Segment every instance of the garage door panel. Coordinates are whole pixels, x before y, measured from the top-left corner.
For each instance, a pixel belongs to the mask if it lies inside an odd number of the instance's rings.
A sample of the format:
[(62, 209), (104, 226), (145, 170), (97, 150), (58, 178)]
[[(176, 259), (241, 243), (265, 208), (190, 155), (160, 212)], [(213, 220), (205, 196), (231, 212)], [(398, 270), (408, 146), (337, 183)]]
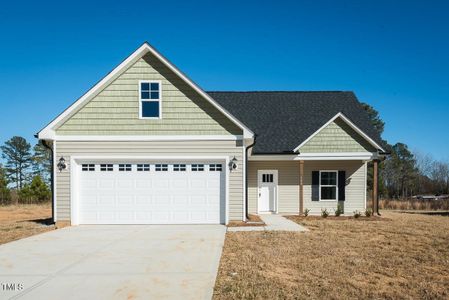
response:
[(119, 188), (126, 188), (130, 189), (134, 187), (134, 180), (128, 179), (119, 179), (121, 180), (116, 180), (116, 186)]
[(116, 181), (112, 178), (110, 179), (100, 179), (99, 181), (98, 188), (103, 189), (109, 189), (114, 188), (115, 182)]
[(122, 205), (126, 207), (131, 207), (131, 203), (132, 205), (134, 202), (134, 198), (131, 193), (126, 195), (118, 195), (117, 198), (117, 203), (118, 205)]
[(136, 198), (136, 204), (140, 206), (142, 205), (145, 206), (151, 205), (152, 201), (152, 197), (149, 195), (138, 195), (134, 197)]
[(138, 171), (135, 163), (129, 171), (118, 171), (118, 163), (114, 164), (113, 171), (101, 171), (97, 162), (95, 171), (85, 172), (80, 172), (79, 187), (79, 219), (81, 224), (182, 224), (195, 223), (199, 224), (224, 222), (225, 176), (224, 171), (210, 171), (206, 163), (202, 171), (192, 171), (189, 163), (185, 162), (185, 168), (174, 170), (173, 164), (168, 164), (167, 171), (155, 171), (153, 162), (149, 171)]

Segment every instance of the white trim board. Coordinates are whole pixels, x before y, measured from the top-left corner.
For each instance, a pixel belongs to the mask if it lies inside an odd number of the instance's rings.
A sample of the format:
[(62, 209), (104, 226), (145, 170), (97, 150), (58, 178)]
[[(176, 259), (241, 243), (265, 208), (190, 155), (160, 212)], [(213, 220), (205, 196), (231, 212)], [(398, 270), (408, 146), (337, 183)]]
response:
[(159, 135), (131, 135), (127, 136), (113, 135), (97, 136), (99, 135), (55, 135), (50, 139), (60, 141), (221, 141), (229, 141), (240, 140), (244, 137), (240, 135)]
[(249, 157), (249, 161), (286, 161), (309, 160), (363, 160), (368, 161), (376, 158), (378, 154), (367, 152), (336, 152), (334, 153), (303, 153), (296, 155), (254, 155)]
[(64, 122), (78, 110), (88, 101), (90, 100), (110, 83), (125, 70), (139, 59), (148, 53), (152, 54), (204, 98), (208, 101), (229, 119), (243, 130), (245, 138), (249, 138), (254, 136), (254, 133), (245, 125), (226, 110), (177, 68), (164, 57), (147, 42), (145, 42), (113, 70), (82, 96), (45, 127), (38, 133), (38, 138), (52, 140), (56, 135), (54, 129)]
[(360, 129), (343, 114), (343, 113), (339, 112), (321, 127), (311, 135), (293, 150), (296, 152), (304, 145), (320, 132), (322, 130), (338, 118), (340, 118), (359, 134), (374, 147), (381, 150), (381, 151), (385, 152), (385, 150), (378, 144)]

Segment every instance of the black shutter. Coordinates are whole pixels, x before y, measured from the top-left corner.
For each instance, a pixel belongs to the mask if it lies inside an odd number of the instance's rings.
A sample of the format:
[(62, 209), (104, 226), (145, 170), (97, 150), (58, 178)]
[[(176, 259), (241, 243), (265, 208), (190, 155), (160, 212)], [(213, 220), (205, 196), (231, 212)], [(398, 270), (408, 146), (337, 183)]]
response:
[(346, 172), (344, 171), (338, 171), (338, 197), (339, 201), (345, 201), (345, 195), (346, 177)]
[(319, 171), (312, 171), (312, 201), (319, 201)]

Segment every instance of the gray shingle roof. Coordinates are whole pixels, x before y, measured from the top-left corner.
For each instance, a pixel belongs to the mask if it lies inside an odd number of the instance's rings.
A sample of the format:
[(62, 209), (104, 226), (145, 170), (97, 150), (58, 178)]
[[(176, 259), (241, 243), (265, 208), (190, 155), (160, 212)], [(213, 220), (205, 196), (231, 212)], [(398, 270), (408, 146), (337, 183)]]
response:
[(209, 91), (208, 94), (233, 115), (257, 134), (257, 142), (254, 148), (254, 153), (286, 153), (290, 152), (337, 114), (341, 112), (366, 134), (380, 145), (382, 145), (382, 140), (372, 125), (367, 114), (353, 92), (338, 91), (318, 92), (278, 92), (274, 91), (260, 92), (225, 92)]

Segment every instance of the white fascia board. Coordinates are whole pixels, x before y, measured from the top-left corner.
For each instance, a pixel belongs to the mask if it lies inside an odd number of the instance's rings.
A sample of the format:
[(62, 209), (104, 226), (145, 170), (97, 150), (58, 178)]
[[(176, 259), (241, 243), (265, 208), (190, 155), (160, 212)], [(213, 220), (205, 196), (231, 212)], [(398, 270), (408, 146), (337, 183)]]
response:
[(339, 112), (321, 127), (310, 136), (293, 150), (296, 152), (304, 145), (320, 132), (322, 130), (338, 118), (340, 118), (359, 134), (367, 141), (373, 146), (377, 149), (379, 149), (384, 152), (385, 152), (385, 150), (360, 129), (346, 117), (343, 113)]
[[(58, 136), (54, 135), (52, 139), (59, 141), (231, 141), (240, 140), (244, 137), (240, 135), (162, 135), (158, 136), (142, 135), (116, 136), (99, 136), (91, 135), (93, 136), (84, 135), (80, 136), (68, 135), (60, 135)], [(39, 138), (45, 139), (40, 136)]]
[(306, 153), (297, 155), (294, 160), (359, 160), (368, 161), (373, 159), (375, 155), (375, 153), (365, 152), (347, 152), (343, 153)]
[(298, 156), (296, 155), (251, 155), (253, 156), (249, 156), (248, 159), (250, 161), (292, 161)]
[(254, 133), (246, 126), (226, 110), (220, 105), (197, 85), (184, 74), (157, 51), (146, 42), (135, 51), (87, 92), (70, 106), (38, 133), (39, 139), (45, 139), (52, 140), (51, 136), (55, 135), (54, 131), (57, 126), (63, 122), (69, 117), (86, 102), (88, 101), (114, 79), (118, 75), (124, 70), (146, 54), (151, 53), (156, 57), (178, 76), (221, 112), (234, 123), (242, 129), (244, 137), (247, 138), (254, 136)]
[(308, 153), (296, 155), (256, 155), (249, 157), (249, 161), (287, 161), (310, 160), (363, 160), (368, 161), (373, 159), (376, 157), (376, 153), (364, 152), (347, 152), (343, 153)]

